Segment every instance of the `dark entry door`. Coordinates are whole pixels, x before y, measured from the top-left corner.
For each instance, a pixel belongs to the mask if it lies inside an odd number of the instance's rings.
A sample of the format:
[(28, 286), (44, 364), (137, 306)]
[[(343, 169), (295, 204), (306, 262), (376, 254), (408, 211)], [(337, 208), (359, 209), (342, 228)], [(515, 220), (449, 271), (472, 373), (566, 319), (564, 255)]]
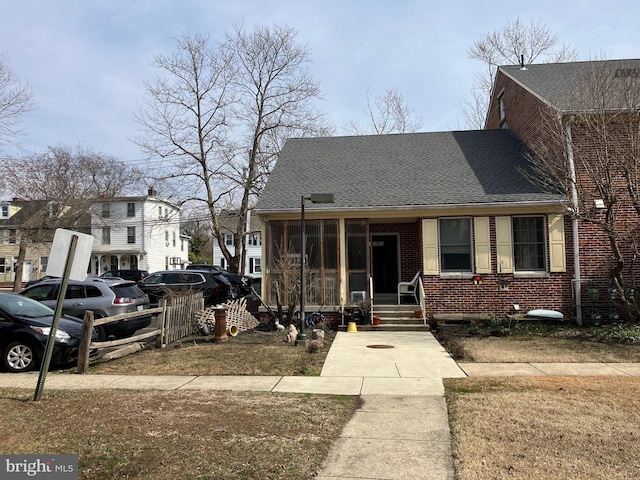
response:
[(374, 294), (389, 293), (396, 293), (398, 281), (398, 239), (397, 235), (382, 235), (376, 234), (371, 237), (372, 274), (374, 282)]

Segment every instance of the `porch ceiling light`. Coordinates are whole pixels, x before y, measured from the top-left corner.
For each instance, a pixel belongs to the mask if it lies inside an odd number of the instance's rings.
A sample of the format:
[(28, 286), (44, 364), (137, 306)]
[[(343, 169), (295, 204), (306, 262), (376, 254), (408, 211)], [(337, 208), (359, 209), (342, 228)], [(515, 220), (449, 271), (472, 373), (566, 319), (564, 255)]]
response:
[(314, 193), (307, 196), (303, 195), (301, 197), (301, 232), (300, 236), (301, 240), (300, 253), (301, 251), (300, 272), (300, 330), (296, 339), (296, 343), (305, 341), (308, 336), (304, 333), (305, 321), (305, 291), (306, 287), (305, 283), (306, 255), (305, 215), (305, 200), (309, 200), (313, 203), (334, 203), (334, 193)]

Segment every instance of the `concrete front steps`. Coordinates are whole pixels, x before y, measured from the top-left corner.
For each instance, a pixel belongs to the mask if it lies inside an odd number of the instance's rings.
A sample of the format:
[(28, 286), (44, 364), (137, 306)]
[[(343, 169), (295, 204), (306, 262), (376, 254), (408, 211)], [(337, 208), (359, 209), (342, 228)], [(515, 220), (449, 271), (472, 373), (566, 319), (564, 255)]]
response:
[[(416, 318), (414, 312), (421, 307), (418, 305), (374, 304), (373, 311), (373, 315), (380, 318), (380, 325), (360, 324), (355, 325), (358, 331), (430, 331), (429, 325), (424, 323), (422, 318)], [(348, 324), (340, 327), (342, 331), (347, 330)]]

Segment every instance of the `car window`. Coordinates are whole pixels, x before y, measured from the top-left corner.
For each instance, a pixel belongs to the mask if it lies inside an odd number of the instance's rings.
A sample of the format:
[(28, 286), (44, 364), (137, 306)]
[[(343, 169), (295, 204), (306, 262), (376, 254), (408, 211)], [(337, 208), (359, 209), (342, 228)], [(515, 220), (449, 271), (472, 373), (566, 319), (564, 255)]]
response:
[(144, 284), (154, 284), (163, 283), (163, 275), (161, 274), (152, 274), (144, 279)]
[(135, 298), (140, 298), (144, 296), (144, 292), (134, 284), (123, 284), (121, 285), (115, 285), (110, 287), (113, 292), (115, 293), (116, 297), (120, 298), (124, 297)]
[(68, 285), (67, 288), (65, 296), (66, 299), (72, 299), (85, 298), (84, 287), (83, 285)]
[(53, 315), (53, 310), (45, 305), (29, 298), (26, 298), (20, 295), (11, 296), (0, 298), (0, 309), (1, 309), (10, 314), (30, 318), (35, 318)]
[(57, 287), (54, 285), (37, 285), (32, 288), (23, 292), (22, 295), (29, 298), (40, 301), (51, 299), (54, 299), (54, 291)]
[(99, 288), (98, 288), (94, 286), (87, 286), (86, 289), (86, 294), (87, 298), (91, 298), (100, 297), (102, 296), (102, 293)]
[(188, 273), (190, 274), (184, 274), (184, 282), (190, 284), (194, 284), (201, 283), (205, 280), (203, 280), (203, 276), (200, 274), (192, 273)]
[(168, 284), (179, 284), (184, 283), (184, 281), (182, 277), (179, 273), (175, 273), (171, 272), (172, 273), (168, 273), (164, 274), (164, 282)]

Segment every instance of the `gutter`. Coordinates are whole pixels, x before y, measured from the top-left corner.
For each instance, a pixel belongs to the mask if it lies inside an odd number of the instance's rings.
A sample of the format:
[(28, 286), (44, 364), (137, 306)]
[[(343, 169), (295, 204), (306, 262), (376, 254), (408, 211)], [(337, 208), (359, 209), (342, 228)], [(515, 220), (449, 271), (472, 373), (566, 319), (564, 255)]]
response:
[(565, 124), (565, 135), (567, 151), (567, 155), (569, 164), (571, 180), (571, 205), (570, 210), (572, 214), (573, 247), (574, 251), (574, 274), (576, 302), (576, 322), (579, 326), (583, 326), (582, 317), (581, 292), (580, 259), (579, 258), (579, 232), (578, 217), (579, 209), (577, 188), (576, 183), (577, 181), (572, 144), (571, 123), (575, 121), (575, 116), (571, 114)]
[[(454, 210), (463, 208), (468, 209), (477, 209), (503, 207), (507, 206), (528, 207), (557, 207), (565, 203), (559, 199), (555, 201), (545, 200), (547, 201), (533, 202), (529, 201), (517, 202), (484, 203), (462, 204), (419, 205), (385, 206), (336, 207), (329, 209), (312, 209), (308, 213), (324, 213), (347, 212), (356, 214), (360, 212), (389, 212), (408, 211), (423, 210), (427, 211), (434, 210)], [(298, 208), (272, 209), (255, 209), (254, 213), (261, 216), (279, 214), (299, 214), (300, 209)]]

